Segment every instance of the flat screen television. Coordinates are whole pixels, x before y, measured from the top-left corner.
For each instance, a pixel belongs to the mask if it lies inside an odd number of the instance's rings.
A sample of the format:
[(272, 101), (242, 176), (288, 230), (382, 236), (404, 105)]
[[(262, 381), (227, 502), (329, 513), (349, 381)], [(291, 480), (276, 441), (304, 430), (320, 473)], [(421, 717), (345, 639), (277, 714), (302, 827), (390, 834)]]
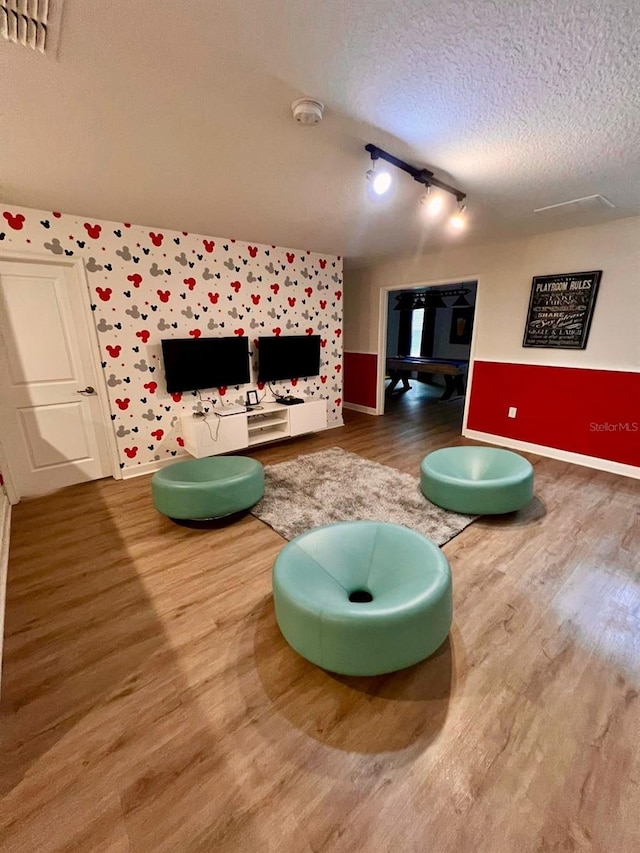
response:
[(162, 347), (167, 393), (207, 389), (246, 384), (250, 381), (249, 346), (249, 337), (231, 337), (191, 338), (162, 339)]
[(296, 335), (295, 336), (259, 337), (258, 356), (259, 360), (258, 375), (258, 381), (265, 382), (315, 376), (320, 373), (320, 335)]

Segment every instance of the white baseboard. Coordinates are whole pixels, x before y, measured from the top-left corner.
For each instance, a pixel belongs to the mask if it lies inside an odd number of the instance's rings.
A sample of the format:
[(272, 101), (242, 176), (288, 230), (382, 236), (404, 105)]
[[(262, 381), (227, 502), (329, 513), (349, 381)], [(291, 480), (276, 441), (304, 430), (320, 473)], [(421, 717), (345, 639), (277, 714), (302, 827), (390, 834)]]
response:
[(129, 479), (135, 477), (153, 473), (171, 464), (193, 458), (190, 454), (182, 453), (172, 457), (158, 460), (135, 467), (121, 469), (122, 479)]
[(11, 505), (6, 495), (0, 489), (0, 692), (2, 681), (2, 660), (4, 629), (4, 621), (6, 601), (6, 589), (8, 570), (9, 542), (10, 532)]
[(374, 408), (367, 407), (356, 404), (344, 402), (342, 407), (344, 408), (366, 414), (373, 415), (377, 415), (378, 413), (376, 409)]
[(527, 452), (554, 459), (636, 479), (640, 479), (640, 468), (622, 463), (539, 445), (485, 433), (473, 430), (463, 429), (462, 433), (465, 437), (484, 442)]

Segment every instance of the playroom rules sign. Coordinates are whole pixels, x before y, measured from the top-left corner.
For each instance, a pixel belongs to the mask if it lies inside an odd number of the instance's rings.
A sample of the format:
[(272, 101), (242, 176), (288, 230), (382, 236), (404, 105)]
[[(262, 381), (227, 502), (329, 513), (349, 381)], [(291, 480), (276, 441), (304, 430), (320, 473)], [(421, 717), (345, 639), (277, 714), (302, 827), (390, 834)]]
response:
[(576, 273), (534, 277), (533, 279), (523, 343), (523, 347), (536, 347), (574, 349), (585, 349), (602, 270)]

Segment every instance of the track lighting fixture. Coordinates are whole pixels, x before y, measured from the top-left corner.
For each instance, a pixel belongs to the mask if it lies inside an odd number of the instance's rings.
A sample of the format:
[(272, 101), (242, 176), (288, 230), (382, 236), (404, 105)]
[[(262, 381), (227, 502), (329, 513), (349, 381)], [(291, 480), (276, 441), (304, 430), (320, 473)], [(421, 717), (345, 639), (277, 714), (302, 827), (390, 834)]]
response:
[(463, 217), (466, 207), (463, 202), (467, 195), (454, 187), (436, 178), (433, 172), (425, 168), (421, 169), (416, 168), (372, 144), (368, 144), (364, 147), (372, 159), (372, 168), (367, 171), (367, 177), (372, 183), (372, 188), (377, 195), (382, 195), (388, 190), (391, 184), (391, 175), (386, 172), (375, 172), (376, 160), (381, 159), (410, 175), (416, 181), (426, 187), (426, 192), (421, 196), (420, 201), (426, 208), (429, 215), (435, 216), (442, 209), (444, 201), (440, 193), (436, 195), (432, 193), (432, 186), (454, 195), (460, 207), (457, 212), (450, 220), (450, 224), (457, 229), (462, 229), (466, 223)]

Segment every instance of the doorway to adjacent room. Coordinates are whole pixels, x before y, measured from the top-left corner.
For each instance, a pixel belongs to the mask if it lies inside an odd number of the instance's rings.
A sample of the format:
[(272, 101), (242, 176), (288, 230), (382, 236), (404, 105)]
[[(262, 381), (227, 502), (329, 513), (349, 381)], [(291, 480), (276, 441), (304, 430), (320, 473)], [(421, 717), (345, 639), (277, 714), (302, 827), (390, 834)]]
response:
[(470, 362), (477, 289), (477, 279), (466, 279), (429, 285), (389, 289), (383, 296), (381, 331), (379, 399), (384, 411), (422, 407), (436, 402), (453, 404), (457, 401), (462, 413)]

